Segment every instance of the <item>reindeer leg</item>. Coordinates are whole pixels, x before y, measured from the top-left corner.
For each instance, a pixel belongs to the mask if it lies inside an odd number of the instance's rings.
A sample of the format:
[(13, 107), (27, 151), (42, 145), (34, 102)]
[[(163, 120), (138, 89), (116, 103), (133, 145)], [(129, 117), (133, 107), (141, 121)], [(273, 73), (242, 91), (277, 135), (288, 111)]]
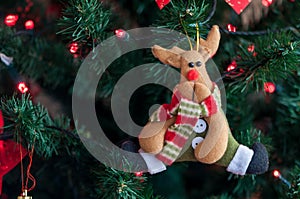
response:
[(148, 122), (148, 124), (144, 127), (139, 136), (139, 143), (144, 152), (155, 154), (159, 153), (162, 149), (164, 144), (164, 137), (166, 132), (169, 127), (170, 126), (175, 123), (176, 117), (173, 117), (166, 121), (158, 122)]

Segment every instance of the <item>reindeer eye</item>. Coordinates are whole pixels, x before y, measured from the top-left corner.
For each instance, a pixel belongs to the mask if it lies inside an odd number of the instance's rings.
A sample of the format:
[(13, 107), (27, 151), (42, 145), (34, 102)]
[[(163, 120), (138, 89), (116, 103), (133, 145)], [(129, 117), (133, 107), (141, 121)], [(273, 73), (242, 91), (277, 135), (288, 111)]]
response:
[(188, 66), (192, 68), (194, 67), (194, 63), (193, 62), (189, 62), (191, 63), (188, 63)]
[(200, 67), (202, 64), (200, 61), (197, 61), (196, 64), (196, 66)]

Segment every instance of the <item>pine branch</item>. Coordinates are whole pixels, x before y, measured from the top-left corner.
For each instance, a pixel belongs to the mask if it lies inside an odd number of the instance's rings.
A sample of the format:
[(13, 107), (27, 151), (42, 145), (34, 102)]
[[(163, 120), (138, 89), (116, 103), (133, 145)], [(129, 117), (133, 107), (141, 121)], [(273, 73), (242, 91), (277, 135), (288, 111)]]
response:
[[(291, 33), (285, 33), (284, 32), (277, 34), (270, 34), (266, 36), (259, 38), (254, 42), (255, 46), (255, 52), (250, 52), (246, 50), (249, 44), (239, 46), (239, 56), (236, 60), (237, 64), (237, 70), (241, 71), (239, 76), (235, 76), (230, 84), (231, 85), (236, 87), (235, 90), (238, 91), (243, 91), (246, 89), (262, 90), (264, 83), (269, 81), (274, 82), (288, 78), (292, 74), (297, 70), (298, 66), (299, 55), (300, 45), (300, 41), (294, 41), (293, 37)], [(230, 74), (226, 77), (230, 78)], [(255, 56), (252, 54), (255, 53)]]
[(300, 162), (298, 161), (296, 161), (296, 163), (294, 167), (290, 173), (290, 177), (292, 186), (285, 192), (287, 198), (292, 199), (300, 198)]
[(97, 179), (99, 188), (97, 191), (100, 197), (98, 198), (104, 198), (127, 199), (136, 198), (139, 199), (143, 199), (142, 192), (145, 187), (145, 185), (146, 177), (138, 177), (134, 175), (135, 174), (116, 170), (112, 168), (107, 167), (103, 172), (103, 170), (94, 172), (95, 178)]
[(282, 91), (277, 93), (276, 99), (277, 105), (276, 103), (277, 110), (276, 108), (278, 117), (276, 125), (282, 130), (286, 129), (286, 127), (299, 124), (300, 120), (300, 71), (298, 68), (298, 73), (293, 75), (294, 76), (290, 76), (289, 81), (284, 81), (282, 85)]
[(207, 30), (203, 24), (207, 22), (207, 14), (209, 4), (204, 1), (196, 1), (194, 0), (190, 1), (186, 1), (181, 0), (177, 1), (171, 1), (171, 6), (167, 6), (163, 9), (160, 17), (154, 25), (160, 27), (166, 28), (178, 31), (183, 33), (192, 38), (196, 38), (196, 24), (198, 24), (200, 28), (200, 34), (206, 34)]
[[(3, 25), (0, 25), (0, 52), (1, 52), (13, 58), (13, 63), (14, 67), (24, 75), (35, 80), (39, 80), (43, 86), (49, 86), (53, 89), (59, 86), (67, 88), (71, 86), (75, 75), (75, 72), (80, 63), (75, 63), (73, 58), (71, 54), (67, 51), (65, 45), (37, 37), (32, 34), (28, 35), (26, 31), (21, 31), (17, 32), (13, 29), (7, 27)], [(0, 66), (4, 66), (2, 62), (0, 62)]]
[(51, 157), (53, 153), (58, 154), (60, 150), (65, 150), (65, 146), (69, 152), (68, 146), (75, 145), (78, 140), (74, 140), (75, 135), (71, 137), (67, 134), (63, 134), (59, 131), (51, 126), (56, 126), (60, 123), (60, 128), (69, 129), (70, 122), (67, 118), (62, 118), (54, 120), (50, 117), (47, 111), (43, 106), (39, 105), (34, 105), (31, 100), (29, 95), (22, 95), (20, 99), (16, 96), (14, 96), (10, 99), (6, 98), (2, 98), (0, 108), (2, 110), (5, 120), (5, 126), (4, 128), (6, 132), (12, 132), (17, 142), (21, 141), (24, 146), (31, 148), (34, 146), (36, 153), (41, 157), (47, 158)]
[(96, 44), (100, 42), (104, 38), (106, 37), (105, 31), (107, 30), (110, 24), (110, 18), (111, 14), (109, 10), (103, 6), (102, 2), (97, 0), (71, 0), (67, 7), (63, 12), (63, 17), (59, 20), (58, 25), (63, 29), (57, 33), (62, 34), (68, 38), (72, 38), (73, 41), (77, 41), (83, 43), (92, 43), (94, 48)]

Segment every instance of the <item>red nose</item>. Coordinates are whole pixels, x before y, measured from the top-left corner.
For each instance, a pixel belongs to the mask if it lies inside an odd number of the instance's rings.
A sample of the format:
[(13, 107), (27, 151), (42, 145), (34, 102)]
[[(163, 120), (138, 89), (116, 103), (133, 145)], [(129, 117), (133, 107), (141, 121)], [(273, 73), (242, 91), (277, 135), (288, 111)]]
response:
[(187, 75), (187, 79), (190, 81), (193, 81), (198, 79), (199, 75), (196, 69), (193, 69), (189, 71)]

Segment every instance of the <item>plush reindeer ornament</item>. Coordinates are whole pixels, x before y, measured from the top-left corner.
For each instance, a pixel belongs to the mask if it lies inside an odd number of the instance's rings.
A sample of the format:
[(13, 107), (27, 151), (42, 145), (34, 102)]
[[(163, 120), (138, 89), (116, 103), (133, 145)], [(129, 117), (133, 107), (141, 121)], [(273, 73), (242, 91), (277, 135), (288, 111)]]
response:
[(196, 49), (188, 51), (183, 50), (177, 47), (166, 49), (156, 45), (152, 49), (152, 54), (163, 63), (180, 69), (181, 73), (181, 78), (179, 83), (175, 86), (170, 104), (163, 104), (152, 114), (148, 122), (142, 130), (139, 136), (140, 152), (148, 167), (148, 171), (152, 174), (160, 172), (166, 169), (166, 165), (170, 165), (175, 162), (184, 161), (197, 161), (208, 164), (216, 164), (226, 167), (227, 171), (240, 175), (251, 174), (260, 174), (266, 172), (268, 168), (268, 155), (264, 146), (259, 143), (255, 143), (251, 149), (238, 143), (232, 135), (226, 118), (221, 106), (220, 92), (218, 86), (210, 80), (205, 65), (206, 61), (216, 53), (220, 39), (220, 34), (218, 26), (213, 26), (206, 39), (200, 39)]

